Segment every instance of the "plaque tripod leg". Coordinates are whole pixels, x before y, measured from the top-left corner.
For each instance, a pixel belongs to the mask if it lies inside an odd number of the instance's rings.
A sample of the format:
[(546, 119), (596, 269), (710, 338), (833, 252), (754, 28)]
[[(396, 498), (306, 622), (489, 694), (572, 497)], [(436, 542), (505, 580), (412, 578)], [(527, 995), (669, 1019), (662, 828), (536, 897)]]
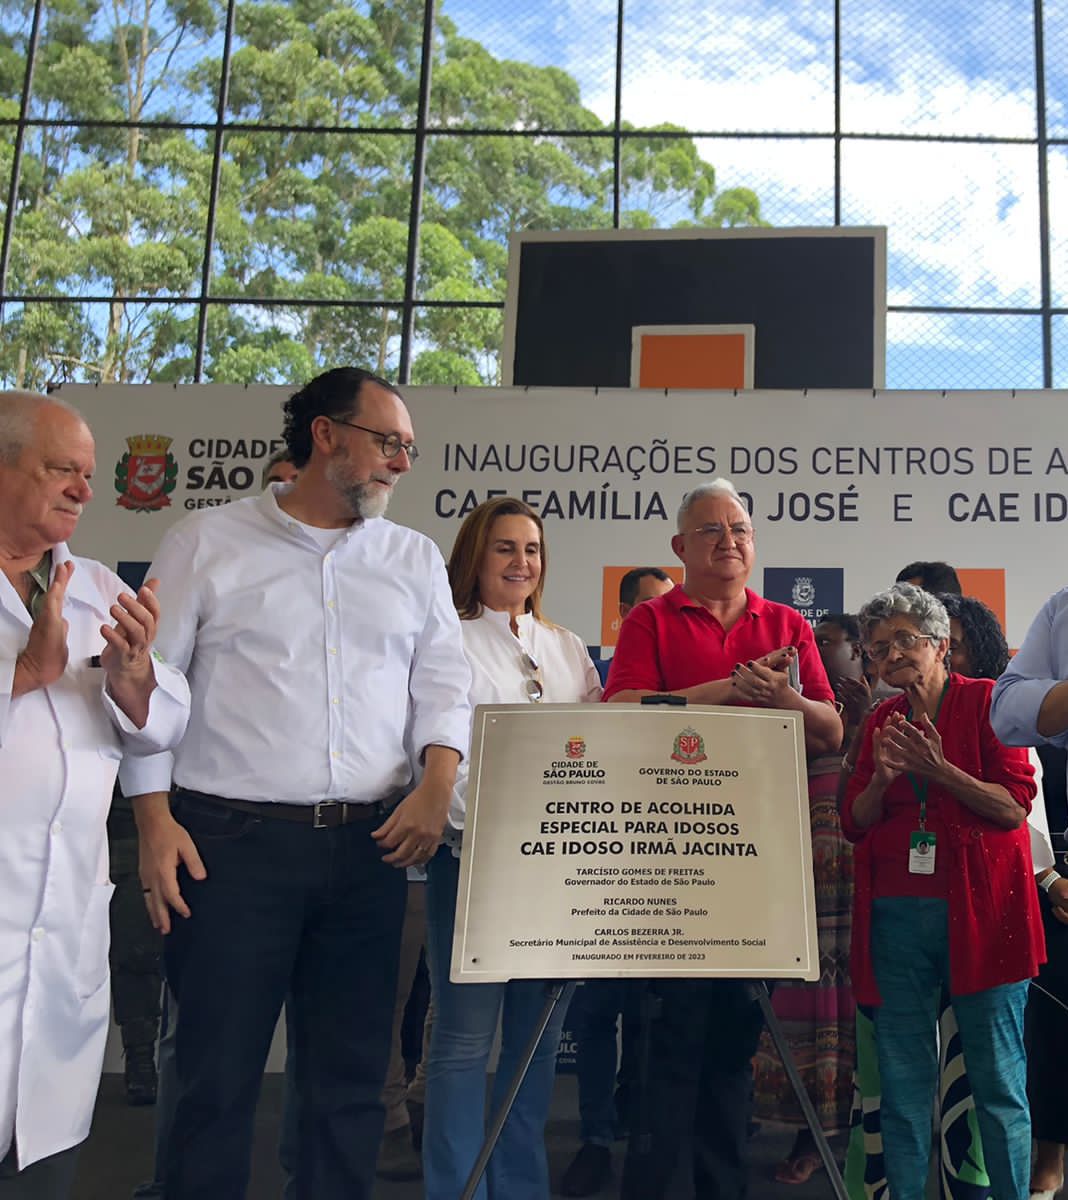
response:
[(805, 1086), (798, 1071), (790, 1048), (771, 1004), (770, 996), (765, 982), (759, 981), (755, 986), (756, 996), (764, 1016), (765, 1021), (815, 1143), (818, 1152), (837, 1200), (849, 1200), (844, 1181)]
[(472, 1200), (492, 1155), (516, 1098), (527, 1074), (541, 1039), (568, 986), (566, 982), (554, 981), (546, 985), (546, 999), (535, 1026), (499, 1109), (495, 1114), (483, 1144), (459, 1200)]

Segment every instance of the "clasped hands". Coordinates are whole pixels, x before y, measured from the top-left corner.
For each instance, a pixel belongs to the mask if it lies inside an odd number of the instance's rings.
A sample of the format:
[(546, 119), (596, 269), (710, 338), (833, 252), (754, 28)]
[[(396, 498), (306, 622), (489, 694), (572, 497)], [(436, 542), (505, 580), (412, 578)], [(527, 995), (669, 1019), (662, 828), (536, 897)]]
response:
[(788, 671), (790, 663), (797, 659), (797, 648), (791, 645), (777, 649), (759, 659), (737, 664), (729, 677), (736, 702), (771, 707), (784, 707), (783, 701), (787, 699), (790, 688)]

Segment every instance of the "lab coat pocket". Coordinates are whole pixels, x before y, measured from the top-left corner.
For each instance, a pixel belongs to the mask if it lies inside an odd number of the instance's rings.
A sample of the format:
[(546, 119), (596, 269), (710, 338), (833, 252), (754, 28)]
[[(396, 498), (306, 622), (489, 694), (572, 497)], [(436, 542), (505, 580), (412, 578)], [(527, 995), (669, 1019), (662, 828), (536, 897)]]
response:
[(108, 982), (108, 956), (110, 940), (109, 907), (115, 888), (113, 883), (94, 884), (91, 890), (82, 927), (75, 978), (78, 998), (85, 1001)]

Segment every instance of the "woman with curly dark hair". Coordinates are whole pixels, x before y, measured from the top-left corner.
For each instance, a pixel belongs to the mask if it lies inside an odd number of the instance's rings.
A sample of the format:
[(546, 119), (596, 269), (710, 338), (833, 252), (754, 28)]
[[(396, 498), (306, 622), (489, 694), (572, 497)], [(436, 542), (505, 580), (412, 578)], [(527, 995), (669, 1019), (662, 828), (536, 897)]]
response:
[(950, 618), (949, 666), (951, 670), (968, 677), (996, 679), (1004, 672), (1009, 660), (1008, 646), (997, 616), (977, 598), (945, 593), (938, 595)]

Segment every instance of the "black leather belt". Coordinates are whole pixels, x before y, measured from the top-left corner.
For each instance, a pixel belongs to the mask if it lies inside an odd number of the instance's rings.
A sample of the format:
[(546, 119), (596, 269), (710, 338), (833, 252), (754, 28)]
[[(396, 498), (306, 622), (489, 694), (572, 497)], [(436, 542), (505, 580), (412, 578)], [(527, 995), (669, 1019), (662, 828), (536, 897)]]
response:
[(336, 828), (346, 824), (380, 818), (386, 815), (402, 797), (401, 792), (386, 800), (363, 803), (334, 800), (328, 800), (305, 805), (276, 802), (254, 802), (202, 793), (178, 787), (175, 794), (179, 798), (183, 796), (210, 804), (270, 819), (278, 819), (306, 824), (318, 829)]

